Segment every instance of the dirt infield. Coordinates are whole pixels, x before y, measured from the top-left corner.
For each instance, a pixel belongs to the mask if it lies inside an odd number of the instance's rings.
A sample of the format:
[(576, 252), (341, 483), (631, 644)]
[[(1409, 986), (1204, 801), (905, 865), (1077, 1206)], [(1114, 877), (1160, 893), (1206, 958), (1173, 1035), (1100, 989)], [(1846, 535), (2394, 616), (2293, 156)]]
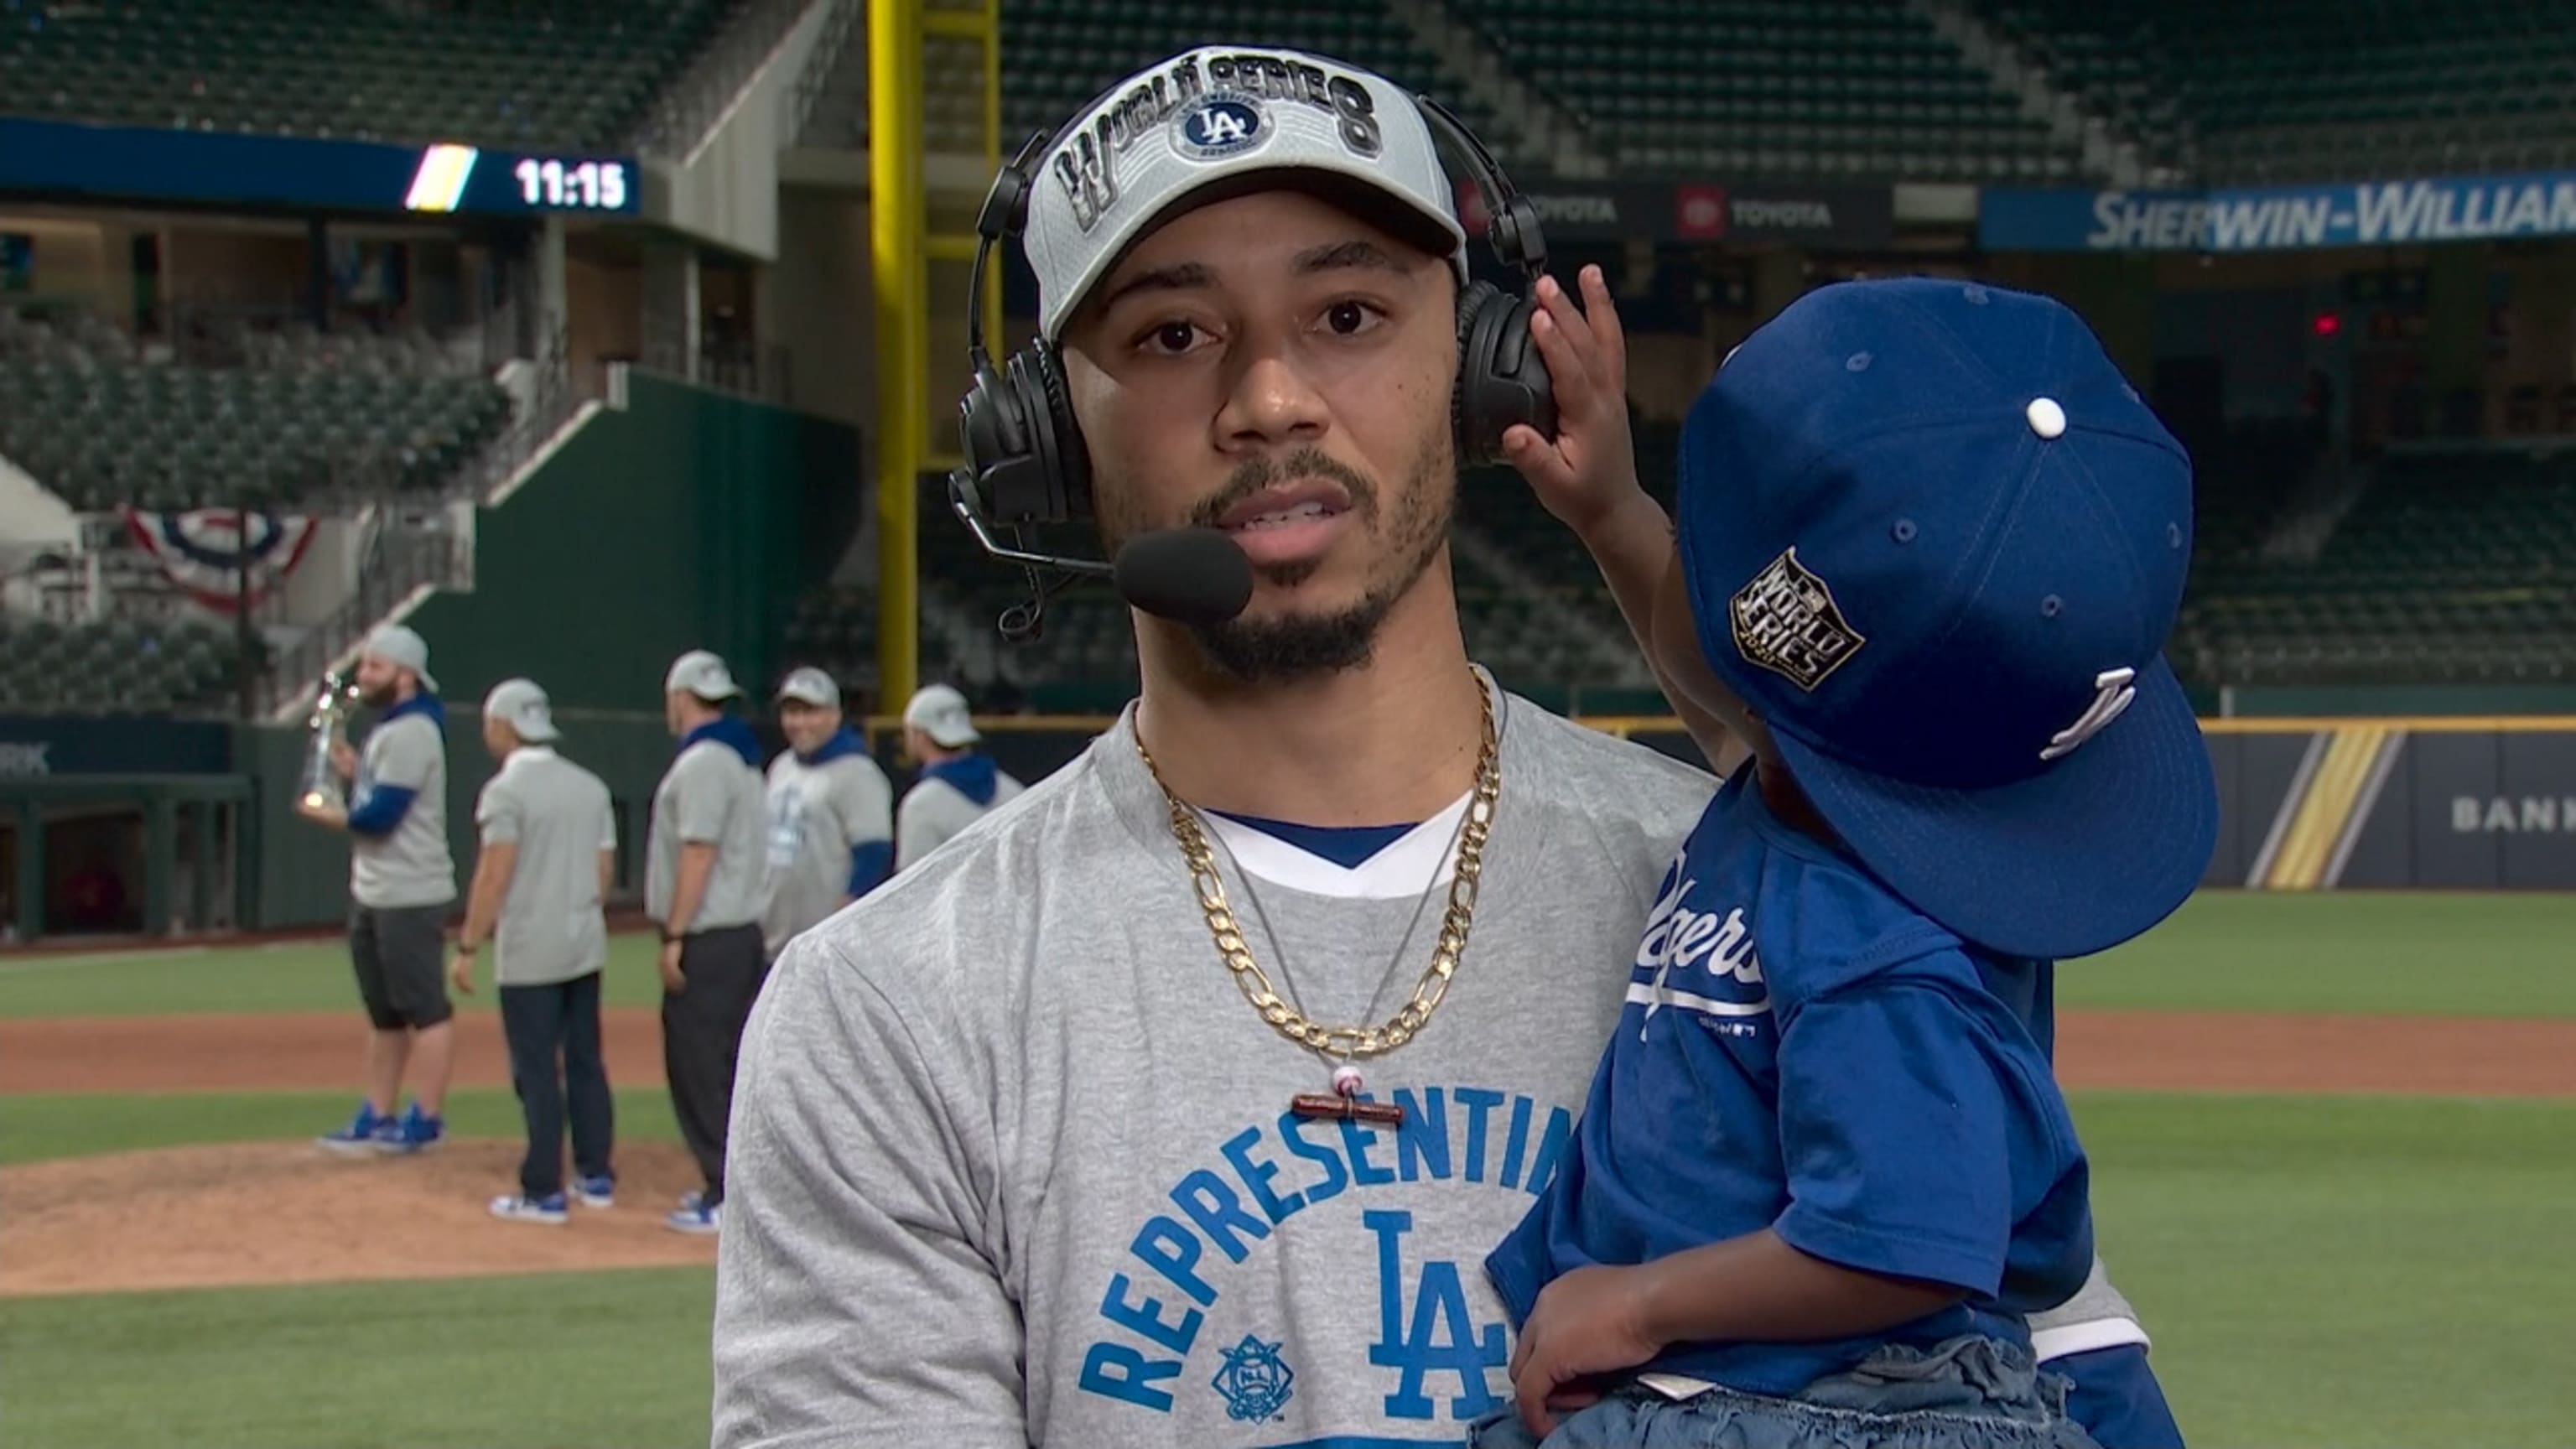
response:
[(602, 1211), (575, 1206), (573, 1221), (559, 1227), (506, 1223), (490, 1218), (485, 1204), (514, 1186), (519, 1147), (505, 1142), (469, 1140), (411, 1158), (343, 1159), (302, 1143), (209, 1145), (32, 1164), (0, 1172), (7, 1217), (0, 1219), (0, 1297), (136, 1289), (461, 1276), (713, 1263), (714, 1240), (675, 1233), (659, 1225), (679, 1193), (697, 1185), (696, 1170), (677, 1146), (645, 1145), (620, 1150), (618, 1205)]
[[(367, 1029), (358, 1012), (257, 1015), (211, 1014), (116, 1017), (37, 1018), (0, 1021), (0, 1092), (142, 1093), (271, 1090), (354, 1090), (361, 1083)], [(604, 1050), (613, 1080), (619, 1085), (659, 1085), (663, 1080), (659, 1012), (652, 1007), (603, 1010)], [(458, 1086), (508, 1086), (507, 1050), (496, 1011), (459, 1012), (455, 1082)]]
[[(515, 1185), (516, 1145), (468, 1140), (417, 1158), (343, 1161), (299, 1143), (204, 1146), (47, 1162), (0, 1170), (0, 1296), (168, 1287), (458, 1276), (711, 1262), (712, 1244), (663, 1230), (659, 1217), (695, 1177), (680, 1149), (652, 1144), (620, 1149), (620, 1206), (549, 1228), (492, 1221), (484, 1204)], [(2576, 1097), (2576, 1021), (2069, 1011), (2059, 1016), (2059, 1074), (2069, 1088)], [(0, 1020), (0, 1093), (133, 1093), (354, 1089), (365, 1035), (353, 1013)], [(611, 1076), (622, 1087), (662, 1082), (658, 1016), (651, 1008), (607, 1011), (604, 1025)], [(506, 1054), (495, 1014), (459, 1015), (458, 1085), (507, 1086)]]
[[(2066, 1011), (2059, 1014), (2058, 1073), (2069, 1088), (2576, 1097), (2576, 1021), (2422, 1017)], [(365, 1030), (354, 1012), (26, 1019), (0, 1021), (0, 1092), (159, 1093), (267, 1090), (351, 1090), (359, 1083)], [(604, 1011), (605, 1047), (612, 1077), (620, 1086), (656, 1085), (663, 1081), (658, 1013), (650, 1007)], [(460, 1013), (456, 1083), (461, 1086), (508, 1086), (507, 1055), (496, 1013)]]
[(2069, 1089), (2111, 1089), (2544, 1097), (2576, 1097), (2576, 1020), (2156, 1012), (2061, 1012), (2056, 1056), (2060, 1080)]

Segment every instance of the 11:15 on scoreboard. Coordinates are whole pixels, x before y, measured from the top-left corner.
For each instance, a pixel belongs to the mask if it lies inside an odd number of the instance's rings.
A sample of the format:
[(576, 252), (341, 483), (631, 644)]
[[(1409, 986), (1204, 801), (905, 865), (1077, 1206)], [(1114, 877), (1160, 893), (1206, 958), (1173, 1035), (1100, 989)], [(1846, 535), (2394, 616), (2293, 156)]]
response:
[(478, 147), (442, 142), (421, 151), (403, 205), (413, 212), (503, 214), (561, 211), (631, 214), (638, 209), (637, 168), (632, 158), (521, 156), (499, 153), (486, 160)]
[(518, 162), (513, 172), (519, 184), (522, 199), (531, 207), (540, 206), (623, 210), (628, 202), (627, 166), (619, 162), (583, 161), (569, 166), (560, 160), (528, 158)]

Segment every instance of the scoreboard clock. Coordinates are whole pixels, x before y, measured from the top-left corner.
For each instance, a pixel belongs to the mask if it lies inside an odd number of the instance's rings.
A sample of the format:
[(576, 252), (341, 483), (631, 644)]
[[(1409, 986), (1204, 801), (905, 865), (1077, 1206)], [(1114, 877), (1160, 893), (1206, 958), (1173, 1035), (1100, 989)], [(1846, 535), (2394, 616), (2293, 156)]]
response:
[(555, 214), (635, 217), (641, 213), (642, 171), (635, 157), (546, 150), (499, 150), (454, 143), (424, 145), (87, 125), (0, 117), (0, 193), (39, 199), (68, 196), (340, 211), (495, 216)]

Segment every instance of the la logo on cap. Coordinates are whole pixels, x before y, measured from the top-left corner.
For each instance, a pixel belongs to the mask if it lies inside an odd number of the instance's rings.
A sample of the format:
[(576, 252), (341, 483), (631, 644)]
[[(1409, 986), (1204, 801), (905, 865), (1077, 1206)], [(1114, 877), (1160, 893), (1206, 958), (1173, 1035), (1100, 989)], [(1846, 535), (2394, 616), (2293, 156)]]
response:
[(1261, 144), (1270, 133), (1269, 119), (1259, 101), (1241, 94), (1221, 92), (1208, 95), (1197, 104), (1179, 111), (1172, 124), (1173, 145), (1178, 152), (1189, 159), (1212, 161), (1240, 154)]
[(2097, 695), (2074, 723), (2057, 733), (2040, 753), (2042, 761), (2053, 762), (2073, 752), (2098, 734), (2130, 707), (2137, 695), (2133, 682), (2137, 674), (2133, 668), (2122, 667), (2102, 672), (2095, 680)]

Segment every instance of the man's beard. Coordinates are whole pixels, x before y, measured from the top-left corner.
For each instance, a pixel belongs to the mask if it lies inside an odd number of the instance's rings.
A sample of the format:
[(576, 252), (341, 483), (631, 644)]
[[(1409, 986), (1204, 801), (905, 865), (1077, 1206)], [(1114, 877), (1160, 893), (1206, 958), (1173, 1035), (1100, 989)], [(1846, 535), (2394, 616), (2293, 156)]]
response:
[(359, 685), (359, 697), (361, 702), (371, 708), (382, 708), (392, 703), (395, 699), (398, 687), (392, 680), (373, 686)]
[[(1207, 660), (1221, 673), (1241, 684), (1287, 684), (1360, 668), (1368, 663), (1387, 617), (1422, 577), (1447, 541), (1455, 500), (1450, 460), (1443, 438), (1428, 444), (1417, 458), (1397, 512), (1386, 524), (1386, 542), (1395, 550), (1400, 564), (1390, 577), (1374, 582), (1360, 599), (1335, 611), (1187, 626)], [(1343, 486), (1360, 526), (1374, 531), (1382, 519), (1381, 491), (1372, 479), (1317, 449), (1304, 448), (1278, 459), (1254, 458), (1237, 469), (1223, 488), (1194, 508), (1190, 522), (1211, 528), (1228, 509), (1265, 489), (1299, 477), (1322, 477)], [(1281, 587), (1294, 587), (1315, 575), (1321, 560), (1255, 566), (1257, 576)], [(1113, 553), (1121, 537), (1106, 540)]]

